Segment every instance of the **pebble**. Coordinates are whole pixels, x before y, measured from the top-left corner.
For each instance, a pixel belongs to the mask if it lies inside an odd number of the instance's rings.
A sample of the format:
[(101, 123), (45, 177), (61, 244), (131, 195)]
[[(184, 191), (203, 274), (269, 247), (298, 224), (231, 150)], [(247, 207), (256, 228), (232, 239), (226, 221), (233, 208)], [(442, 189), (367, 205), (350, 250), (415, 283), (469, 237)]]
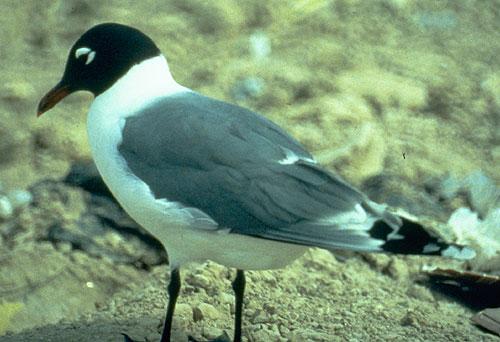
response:
[(254, 332), (252, 332), (251, 337), (252, 335), (252, 340), (257, 341), (278, 341), (285, 340), (286, 342), (286, 339), (282, 338), (279, 331), (277, 326), (273, 325), (269, 327), (265, 327)]
[(472, 211), (468, 208), (461, 207), (454, 211), (450, 217), (447, 224), (451, 227), (457, 238), (457, 241), (467, 244), (473, 244), (475, 249), (484, 257), (491, 258), (495, 256), (500, 250), (500, 234), (498, 233), (500, 225), (500, 208), (496, 208), (491, 210), (484, 220), (479, 219), (477, 213)]
[(408, 296), (418, 299), (422, 301), (433, 302), (435, 301), (433, 296), (430, 290), (422, 286), (418, 285), (413, 285), (408, 288), (407, 292)]
[(292, 342), (313, 341), (329, 341), (331, 340), (331, 336), (329, 336), (323, 333), (307, 329), (296, 331), (295, 331), (290, 334), (287, 337), (288, 341)]
[(480, 220), (478, 218), (477, 213), (471, 211), (469, 208), (462, 207), (457, 209), (453, 212), (448, 220), (447, 225), (452, 228), (455, 235), (459, 241), (471, 235), (470, 232), (476, 232), (480, 224)]
[(5, 220), (9, 219), (13, 216), (14, 210), (14, 208), (8, 197), (1, 195), (0, 196), (0, 219)]
[(205, 326), (207, 327), (203, 327), (203, 333), (202, 333), (204, 337), (210, 340), (213, 340), (219, 337), (224, 334), (223, 330), (220, 329), (215, 327)]
[(439, 192), (441, 197), (447, 200), (449, 200), (457, 196), (458, 192), (459, 192), (462, 185), (462, 182), (456, 177), (450, 174), (443, 179), (439, 185)]
[(262, 311), (258, 311), (251, 321), (255, 324), (262, 323), (268, 323), (270, 322), (270, 318), (266, 313)]
[(198, 274), (191, 276), (186, 279), (186, 282), (194, 287), (203, 288), (205, 289), (210, 288), (211, 282), (209, 278), (204, 275)]
[(233, 304), (234, 300), (234, 295), (224, 292), (222, 293), (221, 293), (219, 297), (221, 302), (227, 304)]
[(401, 280), (405, 279), (409, 276), (409, 272), (406, 264), (401, 260), (397, 258), (392, 258), (386, 270), (389, 275), (393, 278), (393, 279), (402, 281)]
[(408, 326), (419, 327), (419, 321), (417, 316), (415, 312), (414, 311), (409, 309), (404, 317), (401, 319), (400, 324), (403, 326)]
[(467, 189), (472, 207), (482, 217), (486, 217), (489, 211), (494, 205), (498, 203), (500, 196), (500, 190), (496, 186), (495, 182), (486, 175), (480, 170), (469, 175), (464, 181), (464, 185)]
[(13, 207), (17, 209), (17, 208), (21, 208), (26, 206), (32, 203), (33, 199), (33, 195), (29, 191), (23, 190), (13, 190), (7, 194), (8, 199), (11, 201)]
[(176, 306), (176, 315), (183, 318), (183, 319), (187, 319), (191, 320), (193, 316), (193, 311), (190, 305), (185, 303), (178, 303)]
[(449, 30), (455, 28), (458, 24), (458, 18), (454, 11), (448, 10), (439, 10), (437, 11), (424, 11), (418, 12), (415, 18), (417, 25), (424, 29), (431, 30)]
[(258, 77), (246, 77), (236, 83), (233, 87), (232, 91), (232, 96), (235, 100), (242, 101), (246, 100), (250, 98), (255, 98), (262, 94), (264, 90), (265, 86), (265, 82), (262, 78)]
[(217, 309), (212, 305), (207, 303), (202, 303), (193, 309), (193, 319), (195, 322), (206, 319), (212, 321), (217, 319), (221, 316)]
[(496, 255), (500, 254), (500, 208), (495, 208), (490, 211), (488, 215), (481, 224), (481, 228), (480, 233), (483, 238), (487, 238), (487, 243), (484, 243), (483, 250), (486, 255), (493, 257)]
[(14, 190), (6, 193), (5, 188), (0, 180), (0, 219), (6, 220), (12, 217), (16, 209), (24, 207), (30, 204), (33, 200), (33, 196), (30, 191), (22, 190)]
[(60, 241), (62, 242), (56, 242), (55, 245), (57, 249), (57, 250), (63, 253), (70, 253), (73, 249), (72, 244), (68, 242), (66, 242)]
[(438, 178), (429, 180), (426, 185), (429, 192), (437, 194), (442, 200), (450, 201), (459, 196), (460, 192), (466, 194), (471, 207), (482, 218), (486, 217), (489, 211), (496, 207), (500, 204), (500, 188), (497, 187), (494, 181), (481, 170), (477, 170), (463, 179), (459, 179), (453, 175), (449, 174), (442, 178)]
[(250, 47), (250, 52), (253, 58), (257, 60), (261, 60), (269, 56), (271, 52), (271, 45), (270, 40), (266, 33), (262, 31), (258, 31), (251, 34), (249, 39)]

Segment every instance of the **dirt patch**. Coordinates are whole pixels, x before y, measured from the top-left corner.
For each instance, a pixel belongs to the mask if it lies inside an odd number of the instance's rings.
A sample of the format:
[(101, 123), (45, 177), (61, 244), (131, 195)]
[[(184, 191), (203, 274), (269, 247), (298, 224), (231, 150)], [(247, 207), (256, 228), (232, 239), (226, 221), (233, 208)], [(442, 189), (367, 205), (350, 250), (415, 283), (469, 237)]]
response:
[[(338, 0), (298, 1), (292, 3), (224, 0), (212, 4), (197, 0), (181, 1), (101, 2), (92, 0), (3, 3), (5, 14), (0, 20), (5, 49), (0, 50), (3, 68), (0, 100), (0, 194), (31, 187), (40, 180), (61, 180), (74, 162), (90, 158), (85, 131), (85, 116), (91, 97), (87, 94), (74, 94), (37, 121), (34, 115), (39, 98), (59, 80), (69, 47), (80, 34), (94, 24), (110, 20), (136, 26), (151, 36), (164, 52), (177, 81), (199, 92), (255, 109), (279, 123), (303, 142), (325, 165), (356, 184), (372, 190), (369, 195), (444, 222), (455, 208), (469, 204), (457, 198), (444, 203), (425, 194), (425, 185), (432, 178), (449, 174), (462, 178), (479, 169), (498, 185), (500, 160), (498, 118), (500, 113), (499, 76), (500, 35), (499, 6), (496, 2), (471, 1), (464, 3), (404, 0), (356, 1)], [(134, 236), (111, 231), (88, 220), (89, 196), (85, 191), (64, 185), (43, 193), (39, 199), (0, 218), (0, 329), (1, 341), (49, 340), (54, 341), (121, 341), (121, 331), (141, 340), (155, 341), (159, 336), (166, 298), (167, 268), (164, 258)], [(499, 341), (470, 323), (473, 312), (417, 282), (423, 264), (462, 268), (449, 260), (390, 256), (353, 256), (345, 260), (315, 249), (282, 271), (249, 272), (243, 333), (249, 341), (411, 340), (416, 341)], [(173, 328), (179, 341), (188, 335), (212, 339), (224, 330), (232, 333), (233, 296), (229, 285), (234, 272), (213, 263), (182, 269), (184, 284)], [(74, 242), (96, 227), (102, 227), (97, 240), (79, 247)], [(103, 217), (103, 213), (93, 211), (91, 217)]]

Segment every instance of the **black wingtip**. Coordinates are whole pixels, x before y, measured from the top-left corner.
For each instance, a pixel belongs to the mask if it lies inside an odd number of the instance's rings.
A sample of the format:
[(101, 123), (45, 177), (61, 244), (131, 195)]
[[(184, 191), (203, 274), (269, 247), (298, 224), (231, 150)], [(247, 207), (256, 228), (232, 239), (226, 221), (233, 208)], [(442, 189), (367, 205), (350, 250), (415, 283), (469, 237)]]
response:
[(463, 260), (470, 260), (476, 256), (475, 251), (469, 247), (447, 243), (440, 238), (434, 235), (427, 230), (420, 224), (401, 216), (402, 222), (401, 226), (396, 232), (383, 221), (377, 221), (370, 231), (370, 235), (375, 238), (387, 241), (380, 247), (384, 251), (397, 254), (428, 255), (434, 255)]

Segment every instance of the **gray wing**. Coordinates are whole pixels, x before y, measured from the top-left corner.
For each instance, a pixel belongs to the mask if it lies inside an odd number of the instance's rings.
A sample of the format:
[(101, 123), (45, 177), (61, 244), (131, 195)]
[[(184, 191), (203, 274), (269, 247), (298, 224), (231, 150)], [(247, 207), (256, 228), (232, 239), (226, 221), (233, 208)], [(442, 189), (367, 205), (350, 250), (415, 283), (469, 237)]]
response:
[(328, 248), (347, 248), (361, 250), (378, 250), (383, 240), (374, 239), (368, 231), (376, 220), (384, 219), (396, 229), (399, 221), (339, 178), (315, 164), (312, 157), (303, 146), (272, 122), (249, 110), (194, 93), (185, 93), (163, 99), (146, 109), (143, 115), (128, 118), (125, 123), (122, 142), (118, 148), (132, 172), (148, 184), (156, 197), (179, 202), (188, 207), (199, 209), (211, 217), (220, 227), (236, 233), (300, 244)]

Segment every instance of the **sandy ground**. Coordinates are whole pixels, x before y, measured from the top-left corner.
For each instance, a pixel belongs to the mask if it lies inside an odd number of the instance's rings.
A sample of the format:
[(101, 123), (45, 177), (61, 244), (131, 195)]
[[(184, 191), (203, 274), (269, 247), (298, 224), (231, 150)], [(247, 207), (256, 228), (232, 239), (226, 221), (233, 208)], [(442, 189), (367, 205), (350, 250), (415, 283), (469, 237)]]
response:
[[(74, 94), (40, 119), (35, 119), (36, 106), (41, 96), (59, 80), (70, 45), (91, 25), (109, 20), (134, 25), (150, 35), (165, 53), (175, 78), (181, 83), (203, 93), (260, 111), (287, 129), (302, 142), (328, 167), (377, 198), (444, 223), (454, 209), (469, 203), (458, 195), (444, 203), (424, 192), (429, 180), (449, 174), (461, 178), (481, 169), (493, 182), (500, 183), (500, 90), (500, 2), (469, 1), (465, 2), (394, 0), (360, 1), (356, 0), (252, 1), (117, 1), (3, 1), (0, 22), (3, 66), (0, 99), (0, 193), (31, 188), (40, 180), (61, 180), (75, 161), (90, 159), (85, 130), (86, 111), (92, 98), (87, 94)], [(33, 202), (0, 221), (0, 336), (1, 341), (121, 341), (121, 331), (139, 340), (157, 341), (166, 301), (167, 267), (163, 253), (129, 232), (137, 228), (118, 213), (97, 229), (95, 219), (103, 217), (87, 191), (60, 184), (36, 189)], [(388, 341), (498, 341), (499, 337), (483, 332), (469, 321), (473, 311), (425, 286), (420, 271), (423, 264), (460, 268), (468, 266), (447, 260), (416, 257), (350, 255), (339, 259), (324, 251), (313, 250), (284, 270), (249, 273), (243, 331), (248, 341)], [(174, 323), (177, 340), (184, 341), (187, 335), (208, 339), (232, 330), (233, 299), (230, 284), (234, 271), (209, 263), (183, 269), (184, 284)], [(372, 179), (385, 179), (382, 186), (373, 187)]]

